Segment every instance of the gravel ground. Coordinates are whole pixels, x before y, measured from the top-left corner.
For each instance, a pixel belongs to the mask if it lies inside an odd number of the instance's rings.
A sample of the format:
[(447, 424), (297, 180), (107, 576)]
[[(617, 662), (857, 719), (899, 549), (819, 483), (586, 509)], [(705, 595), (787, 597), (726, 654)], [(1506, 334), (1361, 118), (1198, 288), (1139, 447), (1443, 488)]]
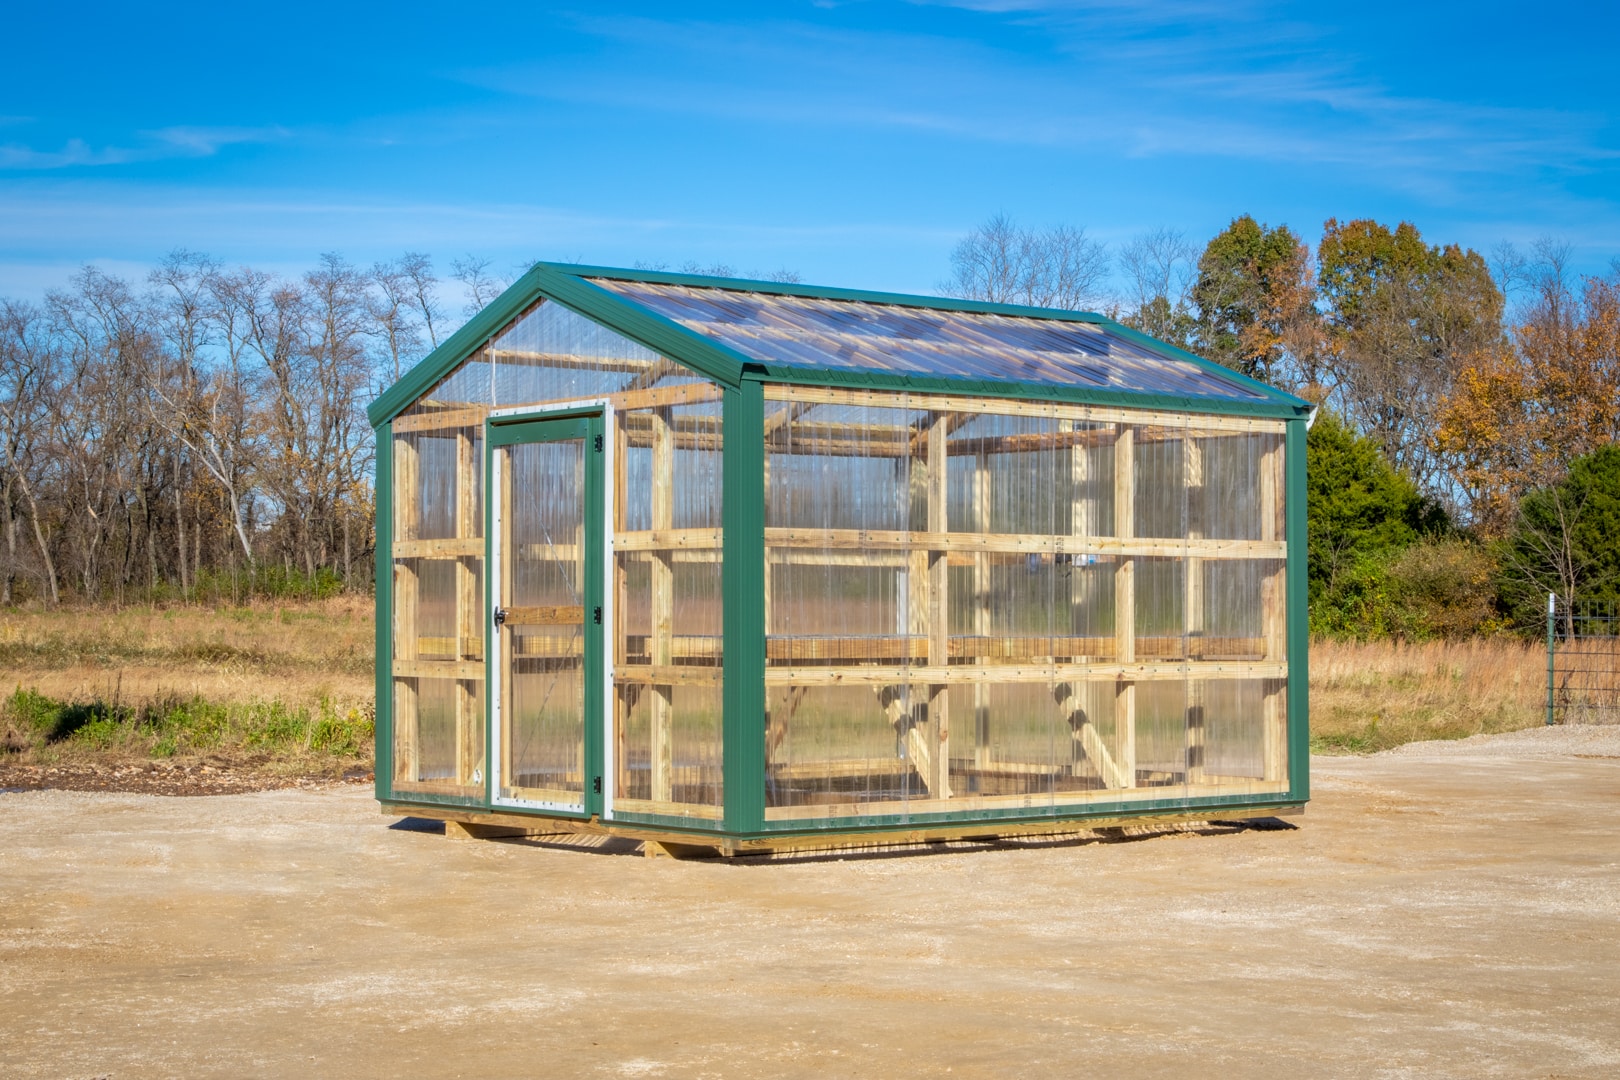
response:
[(626, 844), (580, 849), (536, 840), (453, 842), (423, 823), (380, 817), (367, 789), (355, 785), (194, 798), (52, 790), (0, 794), (0, 1076), (9, 1077), (882, 1077), (1577, 1077), (1620, 1077), (1620, 769), (1611, 732), (1570, 729), (1412, 747), (1379, 756), (1314, 758), (1313, 803), (1296, 828), (1186, 830), (1113, 842), (1076, 840), (985, 849), (786, 862), (625, 858)]
[(1465, 756), (1532, 758), (1586, 757), (1620, 759), (1620, 725), (1556, 725), (1535, 727), (1497, 735), (1477, 735), (1458, 740), (1442, 740), (1406, 744), (1381, 753), (1380, 757), (1410, 757), (1431, 758)]

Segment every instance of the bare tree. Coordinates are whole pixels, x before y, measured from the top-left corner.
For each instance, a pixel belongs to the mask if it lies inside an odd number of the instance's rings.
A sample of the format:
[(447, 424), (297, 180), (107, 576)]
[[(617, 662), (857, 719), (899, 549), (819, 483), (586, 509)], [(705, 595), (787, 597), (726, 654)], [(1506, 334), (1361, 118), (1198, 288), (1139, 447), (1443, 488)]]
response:
[(1, 602), (12, 604), (19, 559), (17, 539), (18, 506), (15, 500), (19, 494), (28, 514), (41, 563), (41, 577), (51, 604), (60, 603), (58, 579), (37, 495), (42, 467), (38, 450), (47, 426), (47, 403), (54, 389), (56, 356), (42, 313), (28, 305), (5, 300), (0, 306), (0, 438), (0, 463), (7, 561)]
[(431, 348), (436, 349), (439, 343), (435, 321), (443, 319), (436, 292), (438, 280), (433, 271), (430, 257), (424, 253), (406, 252), (396, 265), (409, 284), (409, 290), (417, 311), (421, 314), (423, 325), (428, 335)]
[(491, 260), (469, 254), (464, 258), (452, 260), (452, 277), (461, 282), (467, 290), (468, 301), (464, 311), (469, 318), (475, 316), (505, 289), (506, 283), (490, 273)]
[(1197, 274), (1198, 248), (1191, 243), (1183, 232), (1167, 227), (1159, 227), (1136, 237), (1121, 248), (1118, 261), (1129, 291), (1127, 303), (1134, 305), (1124, 321), (1152, 336), (1178, 344), (1183, 344), (1194, 328), (1195, 321), (1190, 311), (1190, 291)]
[(1074, 309), (1090, 306), (1101, 300), (1110, 264), (1105, 245), (1087, 237), (1083, 228), (1059, 224), (1040, 232), (1023, 229), (1005, 214), (998, 214), (960, 241), (951, 253), (953, 276), (939, 286), (942, 292), (963, 298), (1049, 308)]
[(374, 264), (368, 277), (376, 291), (369, 298), (369, 310), (374, 326), (374, 333), (383, 341), (390, 364), (393, 380), (398, 381), (403, 371), (402, 357), (408, 354), (414, 355), (421, 342), (414, 319), (415, 289), (409, 273), (397, 262), (380, 261)]

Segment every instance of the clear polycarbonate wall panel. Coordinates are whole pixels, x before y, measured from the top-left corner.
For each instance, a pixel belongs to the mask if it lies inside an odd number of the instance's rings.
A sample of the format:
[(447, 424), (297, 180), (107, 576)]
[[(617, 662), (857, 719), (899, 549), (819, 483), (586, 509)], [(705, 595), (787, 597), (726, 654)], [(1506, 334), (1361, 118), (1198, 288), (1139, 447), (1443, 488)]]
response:
[(506, 610), (502, 631), (503, 727), (502, 796), (576, 809), (583, 809), (585, 717), (584, 648), (586, 611), (585, 440), (581, 438), (498, 447), (502, 492), (500, 605)]
[[(767, 815), (804, 821), (866, 813), (930, 813), (965, 805), (1034, 807), (1094, 799), (1167, 798), (1237, 791), (1280, 780), (1275, 768), (1257, 778), (1201, 770), (1213, 724), (1252, 724), (1275, 752), (1284, 679), (1278, 621), (1265, 614), (1281, 581), (1280, 521), (1240, 526), (1237, 515), (1273, 509), (1280, 494), (1261, 470), (1281, 467), (1279, 430), (1145, 412), (767, 387)], [(1215, 717), (1204, 689), (1236, 682), (1265, 691), (1220, 705)]]
[(757, 360), (773, 365), (814, 370), (828, 368), (1071, 387), (1079, 386), (1154, 393), (1199, 395), (1251, 402), (1266, 400), (1261, 391), (1166, 351), (1160, 352), (1093, 323), (947, 311), (888, 304), (764, 294), (730, 289), (596, 279), (594, 283)]
[(622, 468), (615, 515), (615, 580), (619, 642), (615, 668), (614, 706), (617, 726), (615, 805), (619, 812), (681, 816), (712, 821), (720, 816), (723, 796), (722, 771), (722, 462), (721, 403), (717, 400), (627, 410), (614, 414)]
[(482, 427), (466, 423), (467, 418), (442, 405), (416, 405), (395, 419), (392, 447), (394, 592), (393, 672), (396, 678), (393, 733), (396, 788), (476, 798), (482, 793), (484, 722), (482, 703), (483, 655)]
[[(1219, 783), (1223, 780), (1262, 781), (1267, 778), (1268, 758), (1276, 733), (1268, 735), (1267, 723), (1282, 720), (1281, 703), (1274, 688), (1260, 680), (1211, 680), (1197, 687), (1203, 711), (1203, 745), (1202, 766), (1206, 783)], [(1276, 701), (1276, 715), (1269, 715), (1268, 700)], [(1282, 767), (1277, 762), (1272, 769)]]
[[(630, 442), (646, 458), (653, 404), (668, 404), (681, 431), (672, 509), (680, 528), (719, 528), (719, 388), (655, 353), (549, 300), (531, 306), (394, 420), (395, 580), (394, 624), (396, 784), (441, 794), (483, 795), (483, 747), (488, 721), (483, 698), (485, 631), (483, 430), (490, 408), (532, 406), (606, 397), (613, 415), (633, 414)], [(671, 628), (682, 640), (682, 663), (706, 666), (711, 685), (682, 687), (674, 693), (672, 736), (680, 798), (713, 817), (720, 801), (719, 760), (719, 551), (717, 539), (706, 551), (674, 566)], [(417, 707), (419, 677), (449, 679), (459, 687), (454, 715), (455, 767), (448, 775), (441, 766), (419, 769), (423, 719)], [(625, 556), (629, 579), (642, 578), (641, 615), (630, 605), (620, 615), (616, 655), (622, 658), (628, 644), (644, 648), (650, 632), (646, 602), (649, 551)], [(528, 687), (544, 673), (544, 656), (518, 656), (519, 682)], [(644, 459), (636, 475), (644, 530), (649, 528), (651, 479)], [(537, 650), (556, 634), (536, 630), (522, 635)], [(704, 432), (684, 430), (697, 423)]]

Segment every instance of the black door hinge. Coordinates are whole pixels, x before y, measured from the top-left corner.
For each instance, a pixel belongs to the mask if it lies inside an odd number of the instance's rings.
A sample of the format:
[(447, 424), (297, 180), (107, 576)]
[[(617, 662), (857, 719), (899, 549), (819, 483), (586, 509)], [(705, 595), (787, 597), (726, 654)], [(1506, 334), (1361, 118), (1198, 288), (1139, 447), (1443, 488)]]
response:
[(596, 776), (593, 780), (593, 791), (597, 794), (601, 794), (603, 789), (601, 776)]
[(593, 609), (594, 624), (601, 625), (603, 620), (603, 611), (602, 607), (598, 606)]
[(594, 450), (599, 453), (604, 451), (604, 437), (601, 433), (594, 436)]

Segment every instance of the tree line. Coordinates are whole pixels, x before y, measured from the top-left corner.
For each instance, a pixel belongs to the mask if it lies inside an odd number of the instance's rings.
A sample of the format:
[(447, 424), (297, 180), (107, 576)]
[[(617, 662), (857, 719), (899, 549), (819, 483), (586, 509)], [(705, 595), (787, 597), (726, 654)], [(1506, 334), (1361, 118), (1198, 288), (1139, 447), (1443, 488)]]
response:
[(1620, 602), (1620, 353), (1620, 259), (1607, 275), (1575, 275), (1567, 245), (1543, 239), (1524, 252), (1505, 242), (1486, 256), (1456, 244), (1430, 244), (1413, 224), (1327, 220), (1314, 249), (1286, 225), (1268, 226), (1244, 214), (1200, 248), (1172, 228), (1147, 231), (1112, 251), (1074, 225), (1030, 230), (998, 215), (959, 242), (943, 292), (979, 299), (1103, 311), (1151, 335), (1311, 400), (1322, 410), (1309, 438), (1311, 619), (1317, 631), (1358, 636), (1449, 636), (1539, 625), (1549, 590), (1573, 605)]
[[(26, 599), (112, 601), (166, 595), (243, 597), (254, 592), (323, 592), (370, 585), (375, 448), (363, 410), (374, 395), (440, 340), (448, 328), (431, 259), (416, 253), (361, 269), (332, 254), (295, 279), (245, 267), (230, 269), (203, 255), (179, 250), (137, 282), (86, 266), (41, 302), (0, 301), (0, 604)], [(481, 286), (488, 264), (470, 260), (453, 269)], [(477, 302), (492, 295), (486, 286), (469, 289)]]
[[(1149, 334), (1314, 401), (1322, 411), (1310, 435), (1312, 620), (1318, 631), (1364, 635), (1470, 633), (1529, 622), (1551, 588), (1569, 601), (1620, 596), (1620, 536), (1605, 532), (1606, 499), (1620, 500), (1620, 450), (1611, 467), (1601, 453), (1620, 437), (1620, 268), (1606, 276), (1573, 275), (1566, 246), (1542, 240), (1525, 253), (1503, 244), (1486, 257), (1458, 245), (1431, 245), (1412, 224), (1328, 220), (1314, 249), (1285, 225), (1269, 226), (1243, 215), (1200, 248), (1179, 231), (1161, 227), (1111, 249), (1074, 225), (1029, 230), (1000, 215), (965, 236), (953, 251), (944, 293), (985, 300), (1103, 311)], [(506, 286), (485, 259), (456, 259), (442, 282), (429, 256), (414, 252), (362, 269), (333, 254), (292, 278), (177, 250), (139, 281), (85, 267), (40, 302), (0, 301), (0, 603), (323, 592), (372, 586), (374, 447), (364, 405)], [(467, 304), (451, 314), (441, 294), (452, 280)], [(730, 266), (685, 264), (680, 269), (732, 277)]]

